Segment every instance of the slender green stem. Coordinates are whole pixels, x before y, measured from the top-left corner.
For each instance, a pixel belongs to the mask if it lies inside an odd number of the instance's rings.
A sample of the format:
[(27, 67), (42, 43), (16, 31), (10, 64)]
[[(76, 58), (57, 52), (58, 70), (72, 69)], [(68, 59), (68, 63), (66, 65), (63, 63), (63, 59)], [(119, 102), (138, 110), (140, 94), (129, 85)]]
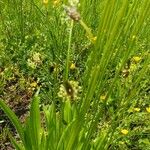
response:
[(67, 55), (66, 62), (66, 66), (65, 70), (66, 68), (65, 73), (65, 80), (68, 80), (69, 70), (69, 64), (70, 58), (71, 44), (71, 40), (73, 28), (73, 22), (74, 24), (73, 20), (71, 20), (71, 24), (69, 33), (68, 46)]
[(89, 38), (92, 43), (95, 43), (96, 38), (95, 40), (94, 37), (92, 33), (90, 28), (82, 21), (84, 20), (81, 20), (79, 21), (81, 25), (86, 31)]

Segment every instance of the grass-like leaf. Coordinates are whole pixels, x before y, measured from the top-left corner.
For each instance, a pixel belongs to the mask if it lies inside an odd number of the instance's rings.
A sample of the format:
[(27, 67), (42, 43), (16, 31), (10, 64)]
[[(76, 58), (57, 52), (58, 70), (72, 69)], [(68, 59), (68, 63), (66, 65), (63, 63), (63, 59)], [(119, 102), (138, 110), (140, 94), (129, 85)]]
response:
[(11, 134), (12, 133), (9, 133), (9, 137), (11, 141), (11, 142), (14, 146), (16, 150), (25, 150), (24, 147), (17, 143), (17, 142)]
[(30, 130), (29, 130), (31, 137), (32, 144), (33, 148), (34, 149), (38, 150), (40, 147), (39, 148), (40, 142), (40, 134), (41, 130), (40, 117), (39, 102), (39, 97), (35, 95), (33, 99), (31, 104), (30, 115), (30, 119), (29, 123), (30, 121), (29, 127), (30, 125)]
[(18, 118), (12, 110), (5, 104), (3, 100), (0, 100), (0, 106), (6, 114), (11, 121), (15, 127), (23, 143), (24, 143), (24, 133), (23, 128)]

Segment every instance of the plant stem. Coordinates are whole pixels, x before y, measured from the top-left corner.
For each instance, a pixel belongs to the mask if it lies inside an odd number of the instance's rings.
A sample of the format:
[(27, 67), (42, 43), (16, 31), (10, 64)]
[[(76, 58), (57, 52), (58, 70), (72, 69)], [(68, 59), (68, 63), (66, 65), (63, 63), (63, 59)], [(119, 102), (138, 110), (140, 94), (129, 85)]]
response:
[(66, 66), (65, 70), (66, 68), (65, 73), (65, 80), (68, 80), (69, 68), (70, 55), (71, 47), (71, 41), (73, 26), (73, 22), (75, 21), (71, 20), (70, 30), (69, 33), (68, 46), (67, 55), (66, 62)]
[(95, 43), (94, 37), (92, 33), (90, 28), (82, 21), (84, 20), (81, 20), (79, 21), (81, 25), (86, 31), (89, 38), (92, 43)]

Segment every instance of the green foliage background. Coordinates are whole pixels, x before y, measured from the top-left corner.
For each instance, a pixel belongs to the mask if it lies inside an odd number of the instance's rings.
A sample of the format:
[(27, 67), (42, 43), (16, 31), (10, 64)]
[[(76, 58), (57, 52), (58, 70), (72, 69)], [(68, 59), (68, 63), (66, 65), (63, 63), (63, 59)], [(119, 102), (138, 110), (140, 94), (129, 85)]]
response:
[[(149, 83), (150, 67), (149, 47), (150, 21), (150, 1), (148, 0), (81, 0), (79, 4), (74, 6), (80, 14), (81, 18), (79, 21), (74, 21), (68, 16), (64, 9), (65, 4), (71, 9), (69, 2), (67, 0), (53, 1), (52, 0), (45, 4), (41, 1), (35, 0), (1, 0), (0, 5), (0, 78), (0, 106), (4, 111), (14, 125), (20, 137), (19, 142), (9, 134), (10, 139), (16, 149), (36, 150), (61, 149), (69, 150), (72, 149), (108, 149), (112, 150), (127, 149), (133, 149), (146, 150), (150, 149), (150, 127), (149, 123), (150, 119)], [(32, 96), (29, 118), (22, 125), (17, 117), (14, 113), (5, 103), (9, 104), (10, 100), (14, 103), (24, 102), (27, 99), (31, 99)], [(64, 102), (58, 95), (61, 84), (67, 81), (77, 81), (82, 89), (77, 96), (79, 100), (72, 100), (64, 97)], [(69, 68), (71, 64), (76, 64), (74, 69)], [(126, 134), (122, 133), (123, 129), (129, 132)], [(40, 118), (41, 112), (45, 117)], [(3, 123), (4, 118), (0, 117)], [(28, 98), (23, 99), (23, 95)], [(1, 133), (2, 137), (5, 134)]]

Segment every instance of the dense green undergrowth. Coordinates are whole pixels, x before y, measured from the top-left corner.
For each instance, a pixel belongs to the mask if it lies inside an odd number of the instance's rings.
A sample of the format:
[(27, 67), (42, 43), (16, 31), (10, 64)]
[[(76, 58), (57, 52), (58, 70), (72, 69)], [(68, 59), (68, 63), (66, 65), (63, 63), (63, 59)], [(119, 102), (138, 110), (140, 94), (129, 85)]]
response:
[[(117, 0), (82, 0), (79, 2), (76, 0), (23, 0), (14, 0), (8, 1), (2, 0), (0, 3), (0, 103), (0, 127), (1, 131), (0, 136), (1, 143), (0, 144), (1, 149), (7, 149), (5, 144), (8, 136), (15, 149), (22, 150), (75, 150), (96, 150), (117, 150), (121, 149), (128, 150), (150, 150), (150, 103), (149, 99), (150, 91), (149, 87), (150, 65), (149, 47), (150, 21), (150, 0), (125, 0), (121, 1)], [(11, 122), (13, 127), (9, 124), (8, 117)]]

